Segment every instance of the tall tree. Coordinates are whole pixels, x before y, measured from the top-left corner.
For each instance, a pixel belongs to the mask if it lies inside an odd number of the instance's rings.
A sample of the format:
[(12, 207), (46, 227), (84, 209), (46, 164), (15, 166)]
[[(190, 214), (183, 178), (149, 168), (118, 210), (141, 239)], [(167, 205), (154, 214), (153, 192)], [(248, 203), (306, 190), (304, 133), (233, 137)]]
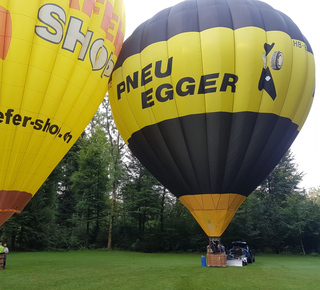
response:
[(264, 199), (268, 202), (280, 202), (285, 200), (287, 196), (291, 195), (296, 191), (302, 191), (298, 186), (301, 181), (304, 174), (298, 171), (297, 165), (295, 164), (294, 159), (292, 152), (288, 150), (284, 157), (280, 161), (278, 165), (275, 168), (269, 175), (261, 184), (257, 189), (257, 194), (259, 195), (260, 199)]
[(127, 180), (124, 187), (122, 189), (122, 194), (123, 208), (126, 214), (126, 218), (130, 218), (131, 224), (126, 224), (134, 229), (135, 235), (134, 239), (143, 242), (146, 238), (147, 234), (159, 232), (161, 216), (161, 206), (163, 191), (163, 189), (158, 182), (142, 165), (132, 154), (128, 155), (127, 168)]
[(320, 186), (316, 187), (314, 187), (309, 189), (308, 192), (308, 196), (315, 202), (319, 204), (320, 204)]
[(109, 172), (110, 197), (111, 201), (111, 207), (109, 215), (108, 238), (108, 249), (112, 249), (113, 231), (114, 225), (117, 213), (116, 214), (117, 206), (117, 201), (119, 198), (119, 189), (122, 182), (124, 178), (124, 170), (123, 159), (126, 151), (128, 150), (117, 129), (112, 116), (108, 95), (103, 101), (98, 111), (92, 120), (91, 123), (93, 126), (98, 124), (104, 131), (109, 144), (109, 153), (110, 161), (108, 170)]
[(78, 161), (79, 165), (79, 169), (72, 175), (71, 179), (73, 183), (72, 188), (77, 193), (77, 203), (76, 207), (80, 225), (85, 224), (85, 245), (88, 247), (90, 243), (94, 243), (97, 241), (97, 237), (100, 231), (100, 227), (106, 211), (107, 200), (106, 195), (108, 191), (108, 169), (110, 161), (108, 151), (109, 153), (109, 144), (106, 139), (104, 131), (99, 127), (97, 127), (92, 130), (90, 135), (82, 139), (80, 145), (79, 157)]
[(316, 201), (318, 200), (306, 194), (297, 194), (297, 193), (287, 198), (287, 205), (285, 209), (285, 219), (288, 229), (282, 234), (286, 236), (287, 239), (286, 243), (290, 245), (290, 251), (294, 252), (297, 251), (301, 252), (304, 254), (318, 251), (320, 247), (319, 245), (320, 241), (320, 204)]
[(111, 197), (111, 206), (109, 222), (108, 247), (108, 249), (112, 249), (112, 237), (115, 218), (116, 204), (117, 199), (119, 195), (119, 191), (118, 190), (123, 179), (124, 175), (123, 160), (124, 154), (126, 150), (126, 146), (119, 133), (112, 117), (110, 104), (108, 98), (102, 102), (102, 107), (104, 112), (105, 120), (104, 126), (110, 145), (110, 157), (111, 159), (109, 171), (110, 173)]
[(286, 242), (286, 238), (283, 233), (289, 230), (285, 219), (287, 203), (287, 199), (296, 193), (302, 193), (298, 186), (304, 174), (298, 171), (297, 166), (294, 162), (294, 158), (290, 150), (289, 150), (276, 167), (254, 192), (248, 198), (245, 202), (239, 209), (225, 235), (229, 239), (236, 232), (240, 233), (244, 239), (250, 240), (261, 248), (270, 248), (271, 251), (280, 252)]
[(59, 235), (57, 243), (57, 247), (62, 248), (77, 248), (79, 242), (74, 233), (75, 224), (74, 223), (74, 217), (76, 213), (76, 197), (75, 192), (71, 189), (72, 183), (70, 177), (79, 170), (78, 157), (81, 142), (82, 138), (85, 138), (85, 133), (83, 133), (81, 138), (76, 141), (76, 142), (69, 151), (64, 158), (60, 162), (59, 166), (61, 166), (61, 178), (59, 184), (57, 205), (56, 216), (56, 220), (59, 227)]

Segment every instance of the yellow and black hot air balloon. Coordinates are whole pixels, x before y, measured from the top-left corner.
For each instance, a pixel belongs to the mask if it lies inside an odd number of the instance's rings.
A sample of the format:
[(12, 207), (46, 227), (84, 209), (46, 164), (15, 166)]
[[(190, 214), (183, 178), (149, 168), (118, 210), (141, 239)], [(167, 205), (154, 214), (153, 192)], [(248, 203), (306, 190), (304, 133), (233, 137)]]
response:
[(261, 1), (251, 0), (188, 0), (160, 12), (137, 28), (125, 42), (110, 83), (109, 95), (113, 113), (117, 126), (125, 141), (146, 168), (186, 206), (209, 237), (220, 237), (233, 217), (238, 208), (246, 198), (274, 168), (293, 142), (305, 121), (313, 100), (315, 85), (315, 69), (313, 53), (308, 42), (290, 18)]
[(125, 20), (125, 12), (122, 0), (9, 0), (0, 0), (0, 199), (0, 226), (15, 212), (20, 212), (80, 135), (96, 111), (106, 93), (110, 74), (118, 58), (124, 38)]

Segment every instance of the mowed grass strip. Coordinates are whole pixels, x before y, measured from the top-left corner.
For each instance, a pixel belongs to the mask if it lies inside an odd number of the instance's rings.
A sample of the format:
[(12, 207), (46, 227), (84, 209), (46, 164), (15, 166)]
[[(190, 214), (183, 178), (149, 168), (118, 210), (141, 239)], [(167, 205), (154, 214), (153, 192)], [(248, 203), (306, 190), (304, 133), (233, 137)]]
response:
[(0, 288), (11, 290), (30, 289), (34, 290), (41, 289), (66, 289), (70, 290), (91, 289), (217, 289), (237, 289), (241, 288), (252, 289), (319, 289), (320, 257), (303, 256), (257, 255), (255, 263), (242, 267), (213, 268), (213, 267), (201, 267), (201, 254), (150, 254), (114, 251), (73, 251), (65, 252), (9, 253), (7, 261), (7, 269), (0, 271)]

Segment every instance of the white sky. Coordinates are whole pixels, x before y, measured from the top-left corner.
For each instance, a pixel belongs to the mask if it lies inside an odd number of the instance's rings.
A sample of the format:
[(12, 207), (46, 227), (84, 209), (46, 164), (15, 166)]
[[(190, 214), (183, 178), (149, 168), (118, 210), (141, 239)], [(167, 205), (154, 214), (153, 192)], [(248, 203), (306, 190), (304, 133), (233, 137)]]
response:
[[(298, 170), (306, 173), (300, 186), (307, 188), (320, 186), (320, 129), (320, 101), (318, 97), (319, 93), (316, 89), (314, 101), (310, 113), (306, 122), (300, 133), (291, 147), (295, 156), (295, 160), (298, 166)], [(320, 39), (319, 35), (320, 21), (320, 15), (316, 0), (263, 0), (276, 9), (281, 11), (290, 17), (297, 25), (310, 43), (314, 53), (316, 61), (316, 70), (319, 66), (320, 58)], [(156, 13), (168, 7), (173, 6), (183, 0), (123, 0), (126, 7), (127, 24), (126, 33), (126, 38), (130, 35), (138, 25), (152, 17)], [(316, 87), (319, 83), (319, 74), (316, 77)]]

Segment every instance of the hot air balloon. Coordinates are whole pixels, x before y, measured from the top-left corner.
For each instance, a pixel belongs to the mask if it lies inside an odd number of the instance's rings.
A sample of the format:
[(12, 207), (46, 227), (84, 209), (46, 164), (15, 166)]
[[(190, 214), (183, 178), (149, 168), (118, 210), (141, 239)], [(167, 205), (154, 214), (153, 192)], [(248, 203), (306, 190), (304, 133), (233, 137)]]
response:
[(291, 19), (264, 2), (253, 0), (187, 0), (160, 12), (139, 26), (125, 42), (117, 64), (110, 80), (109, 96), (115, 121), (124, 140), (143, 165), (187, 207), (209, 237), (220, 237), (232, 219), (236, 211), (249, 194), (266, 178), (287, 151), (304, 124), (313, 100), (315, 85), (315, 69), (313, 53), (309, 43)]
[(14, 213), (21, 211), (36, 192), (51, 172), (78, 138), (95, 113), (107, 91), (110, 74), (118, 58), (124, 38), (125, 22), (125, 12), (122, 0), (46, 0), (36, 1), (12, 0), (8, 1), (0, 0), (0, 66), (0, 153), (0, 226)]

